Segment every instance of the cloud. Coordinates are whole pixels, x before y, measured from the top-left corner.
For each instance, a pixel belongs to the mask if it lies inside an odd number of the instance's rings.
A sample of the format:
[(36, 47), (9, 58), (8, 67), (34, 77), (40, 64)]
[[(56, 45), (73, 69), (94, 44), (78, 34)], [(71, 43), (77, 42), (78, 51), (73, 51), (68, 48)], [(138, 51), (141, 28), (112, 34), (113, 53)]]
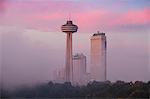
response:
[[(6, 88), (19, 86), (23, 84), (34, 84), (42, 82), (46, 82), (52, 79), (52, 74), (53, 70), (63, 65), (64, 59), (63, 61), (64, 55), (64, 49), (63, 49), (65, 42), (64, 38), (61, 38), (60, 34), (55, 33), (43, 32), (35, 30), (29, 30), (19, 29), (15, 27), (0, 27), (1, 33), (3, 35), (0, 35), (3, 38), (1, 44), (2, 45), (0, 50), (2, 51), (1, 58), (2, 64), (0, 65), (0, 69), (2, 76), (0, 76), (1, 81), (0, 79), (0, 83), (2, 82), (3, 86), (2, 87)], [(61, 45), (58, 45), (60, 46), (55, 45), (54, 41)]]
[(0, 13), (4, 12), (5, 6), (5, 4), (6, 0), (0, 0)]
[(146, 9), (138, 10), (132, 10), (122, 14), (120, 16), (119, 15), (117, 19), (111, 21), (111, 24), (114, 26), (129, 25), (139, 25), (150, 24), (150, 13), (149, 15), (150, 11), (150, 8), (144, 8)]
[[(32, 0), (30, 1), (19, 1), (21, 2), (14, 1), (6, 5), (7, 9), (8, 8), (6, 16), (5, 14), (5, 19), (1, 20), (1, 25), (5, 24), (6, 25), (25, 26), (23, 27), (51, 31), (56, 31), (60, 30), (60, 26), (65, 23), (69, 16), (69, 13), (71, 13), (71, 19), (79, 26), (79, 30), (84, 32), (102, 29), (118, 29), (118, 28), (122, 29), (122, 26), (127, 27), (126, 29), (130, 29), (130, 27), (137, 27), (137, 26), (141, 28), (141, 29), (146, 26), (146, 25), (150, 23), (149, 19), (150, 19), (149, 13), (150, 13), (149, 7), (145, 8), (141, 8), (123, 9), (124, 7), (119, 6), (120, 10), (111, 9), (111, 7), (98, 7), (98, 4), (94, 3), (90, 5), (87, 1), (86, 3), (82, 1), (54, 1), (55, 0), (49, 1), (47, 0), (42, 2), (42, 1), (37, 2), (37, 1)], [(113, 5), (114, 7), (114, 2)], [(117, 6), (118, 2), (116, 5)], [(144, 26), (142, 27), (139, 26)]]
[[(89, 30), (89, 32), (92, 28), (94, 31), (94, 29), (98, 30), (96, 29), (117, 29), (115, 30), (119, 29), (123, 29), (121, 30), (125, 29), (129, 30), (131, 29), (135, 29), (140, 28), (138, 29), (147, 28), (149, 24), (150, 26), (150, 8), (146, 8), (142, 9), (134, 9), (119, 13), (117, 13), (111, 10), (105, 10), (107, 9), (101, 10), (103, 9), (88, 11), (90, 12), (84, 13), (84, 12), (78, 15), (79, 16), (76, 21), (77, 21), (80, 27), (84, 29), (81, 30), (85, 31), (83, 30)], [(122, 27), (126, 27), (127, 28), (122, 28)]]

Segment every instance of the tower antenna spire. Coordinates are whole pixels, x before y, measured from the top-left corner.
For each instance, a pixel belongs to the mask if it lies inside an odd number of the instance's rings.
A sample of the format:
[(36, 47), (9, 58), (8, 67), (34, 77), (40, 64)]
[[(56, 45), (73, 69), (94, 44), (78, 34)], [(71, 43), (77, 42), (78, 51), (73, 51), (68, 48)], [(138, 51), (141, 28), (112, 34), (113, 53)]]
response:
[(71, 13), (69, 11), (69, 21), (71, 21)]

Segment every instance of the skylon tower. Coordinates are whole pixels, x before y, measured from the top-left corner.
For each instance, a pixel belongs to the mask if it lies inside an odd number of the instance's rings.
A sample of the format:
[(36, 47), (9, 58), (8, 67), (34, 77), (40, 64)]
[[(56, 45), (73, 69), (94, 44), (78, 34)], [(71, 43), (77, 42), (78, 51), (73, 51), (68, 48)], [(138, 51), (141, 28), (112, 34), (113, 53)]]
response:
[(66, 60), (65, 75), (65, 81), (68, 82), (72, 82), (73, 80), (73, 64), (72, 49), (72, 35), (75, 31), (76, 33), (78, 29), (77, 25), (74, 25), (72, 21), (70, 20), (68, 21), (67, 22), (67, 23), (63, 25), (62, 25), (61, 29), (63, 33), (64, 31), (67, 35), (66, 46)]

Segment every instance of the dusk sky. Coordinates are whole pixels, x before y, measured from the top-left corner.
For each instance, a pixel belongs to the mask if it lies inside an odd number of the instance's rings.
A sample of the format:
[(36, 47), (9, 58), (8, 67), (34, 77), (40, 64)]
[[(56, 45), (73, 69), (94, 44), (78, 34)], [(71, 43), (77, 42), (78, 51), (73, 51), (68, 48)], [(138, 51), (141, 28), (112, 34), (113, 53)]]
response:
[(79, 28), (78, 32), (73, 34), (73, 53), (83, 53), (87, 56), (88, 62), (87, 61), (88, 68), (88, 72), (90, 65), (90, 36), (98, 31), (106, 33), (108, 46), (107, 51), (107, 79), (111, 81), (121, 80), (128, 81), (132, 81), (139, 80), (146, 81), (150, 80), (150, 58), (149, 60), (150, 52), (150, 0), (0, 0), (0, 41), (0, 48), (1, 54), (0, 52), (1, 59), (0, 57), (1, 66), (0, 70), (1, 82), (5, 82), (4, 86), (15, 86), (25, 84), (33, 84), (37, 83), (46, 82), (52, 80), (52, 75), (54, 70), (65, 66), (65, 53), (66, 43), (65, 39), (66, 37), (65, 33), (62, 33), (60, 27), (70, 18)]

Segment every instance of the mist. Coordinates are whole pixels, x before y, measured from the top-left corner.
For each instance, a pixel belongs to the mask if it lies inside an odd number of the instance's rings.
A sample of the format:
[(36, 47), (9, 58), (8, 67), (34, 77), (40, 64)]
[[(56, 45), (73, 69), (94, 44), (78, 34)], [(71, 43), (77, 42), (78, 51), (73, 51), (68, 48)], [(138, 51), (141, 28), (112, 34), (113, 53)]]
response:
[[(54, 76), (53, 74), (54, 70), (61, 68), (65, 66), (65, 53), (66, 43), (65, 39), (66, 37), (65, 33), (57, 32), (45, 32), (37, 30), (11, 27), (7, 28), (2, 27), (1, 30), (1, 49), (0, 47), (1, 53), (1, 79), (2, 87), (7, 88), (15, 88), (19, 86), (28, 85), (33, 85), (47, 82), (52, 81)], [(148, 81), (149, 79), (149, 71), (150, 67), (148, 61), (149, 63), (149, 49), (148, 51), (149, 46), (148, 39), (149, 37), (147, 32), (143, 33), (144, 34), (138, 33), (116, 33), (106, 32), (107, 40), (107, 79), (111, 81), (121, 80), (126, 81), (137, 81), (135, 80)], [(73, 36), (73, 53), (84, 53), (87, 57), (87, 71), (90, 72), (90, 36), (94, 33), (74, 33)]]
[[(11, 30), (11, 29), (7, 31), (2, 33), (2, 77), (3, 86), (6, 87), (13, 87), (29, 84), (29, 85), (37, 83), (47, 82), (51, 80), (52, 80), (52, 73), (56, 67), (63, 65), (62, 63), (63, 59), (63, 57), (58, 55), (60, 54), (58, 53), (62, 52), (61, 49), (55, 49), (55, 47), (49, 46), (39, 40), (34, 40), (32, 41), (28, 36), (29, 33), (26, 31), (22, 31), (24, 30), (19, 31)], [(55, 42), (51, 42), (49, 43), (53, 43)]]

